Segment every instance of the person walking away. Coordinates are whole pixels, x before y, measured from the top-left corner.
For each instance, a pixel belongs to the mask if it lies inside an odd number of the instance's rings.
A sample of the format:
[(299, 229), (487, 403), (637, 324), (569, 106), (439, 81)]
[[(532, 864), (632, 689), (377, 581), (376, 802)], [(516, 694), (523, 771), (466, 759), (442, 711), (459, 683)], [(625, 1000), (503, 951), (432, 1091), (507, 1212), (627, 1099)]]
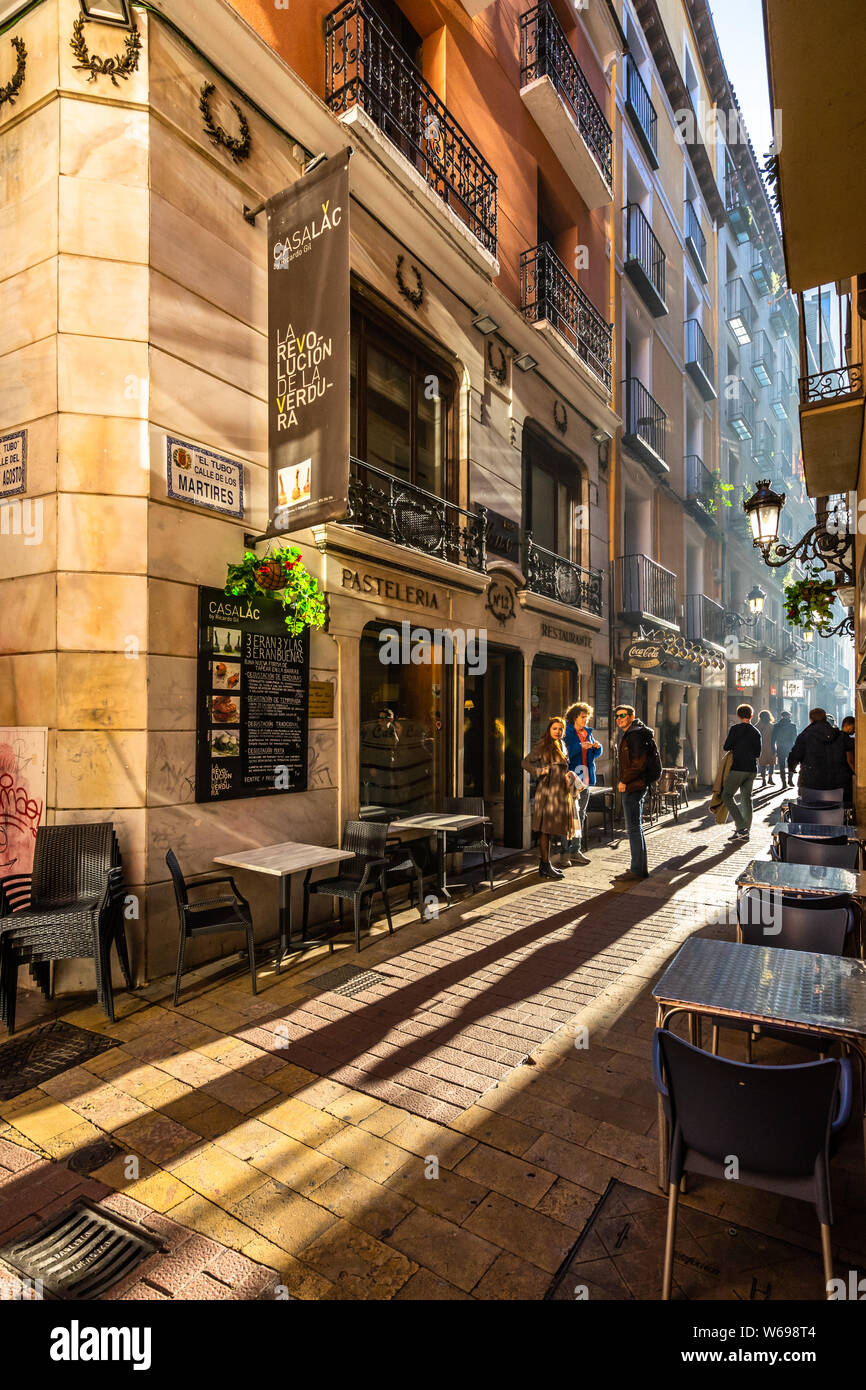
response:
[[(752, 725), (753, 708), (746, 703), (736, 708), (738, 723), (730, 727), (723, 749), (732, 753), (731, 768), (725, 780), (722, 798), (735, 824), (734, 833), (729, 837), (732, 842), (746, 842), (749, 838), (752, 819), (752, 808), (751, 795), (762, 750), (762, 738), (758, 728)], [(738, 790), (740, 795), (739, 803), (735, 799)]]
[(570, 769), (578, 779), (574, 789), (576, 833), (570, 844), (563, 842), (563, 862), (570, 860), (571, 865), (584, 865), (591, 862), (583, 851), (583, 838), (590, 788), (596, 784), (595, 762), (604, 750), (601, 743), (597, 741), (588, 721), (593, 715), (589, 705), (580, 702), (570, 705), (565, 714), (565, 743)]
[(661, 759), (652, 731), (636, 715), (634, 707), (627, 705), (617, 705), (615, 715), (619, 736), (619, 776), (618, 789), (621, 794), (626, 827), (630, 843), (631, 861), (629, 870), (614, 876), (614, 881), (626, 882), (646, 879), (648, 875), (646, 843), (642, 820), (644, 802), (648, 786), (661, 775)]
[(761, 737), (761, 751), (759, 756), (758, 765), (762, 779), (761, 786), (774, 785), (773, 776), (773, 770), (776, 760), (776, 756), (773, 748), (772, 735), (774, 722), (770, 711), (765, 709), (759, 712), (757, 727)]
[(794, 786), (787, 767), (787, 760), (796, 738), (796, 731), (789, 712), (785, 710), (780, 713), (778, 721), (772, 727), (772, 745), (778, 764), (782, 788)]
[(848, 736), (842, 730), (829, 725), (824, 708), (817, 707), (809, 712), (809, 724), (798, 736), (788, 757), (788, 768), (791, 773), (799, 767), (798, 788), (803, 789), (822, 789), (845, 788), (847, 771), (852, 767), (848, 757)]
[(560, 715), (548, 719), (546, 731), (522, 761), (523, 769), (537, 778), (533, 805), (532, 828), (539, 833), (539, 875), (544, 878), (559, 879), (564, 877), (563, 871), (550, 863), (550, 836), (564, 836), (570, 842), (575, 835), (573, 790), (575, 778), (568, 765), (568, 758), (562, 742), (565, 730), (565, 721)]
[(847, 738), (846, 749), (846, 757), (848, 765), (844, 787), (843, 804), (847, 806), (853, 806), (853, 786), (855, 770), (855, 721), (854, 716), (847, 716), (842, 720), (841, 729)]

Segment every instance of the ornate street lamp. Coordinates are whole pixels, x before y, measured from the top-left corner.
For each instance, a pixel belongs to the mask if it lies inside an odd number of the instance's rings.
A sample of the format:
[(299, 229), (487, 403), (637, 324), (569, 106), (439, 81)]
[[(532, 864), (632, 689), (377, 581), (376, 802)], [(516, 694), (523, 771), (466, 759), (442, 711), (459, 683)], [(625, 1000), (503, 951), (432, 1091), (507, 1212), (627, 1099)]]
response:
[(779, 494), (772, 490), (769, 480), (759, 481), (756, 493), (742, 504), (748, 517), (752, 532), (753, 544), (762, 550), (766, 562), (768, 548), (778, 541), (780, 512), (785, 502), (785, 494)]
[(750, 610), (753, 615), (757, 616), (762, 615), (766, 598), (766, 593), (756, 584), (749, 593), (746, 600)]
[(854, 585), (852, 538), (847, 525), (842, 525), (839, 511), (827, 512), (796, 543), (789, 545), (778, 540), (780, 512), (785, 502), (785, 494), (776, 493), (771, 487), (769, 480), (760, 480), (755, 493), (742, 504), (750, 522), (754, 545), (761, 550), (764, 563), (770, 567), (780, 567), (798, 556), (805, 560), (813, 560), (839, 572), (839, 584)]

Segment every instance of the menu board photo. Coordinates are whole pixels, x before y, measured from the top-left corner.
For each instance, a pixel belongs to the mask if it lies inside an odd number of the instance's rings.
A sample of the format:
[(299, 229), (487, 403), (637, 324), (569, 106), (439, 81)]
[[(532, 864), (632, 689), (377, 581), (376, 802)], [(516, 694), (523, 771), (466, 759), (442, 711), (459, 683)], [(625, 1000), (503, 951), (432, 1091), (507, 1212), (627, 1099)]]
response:
[(199, 587), (196, 782), (196, 802), (203, 802), (305, 790), (307, 786), (310, 630), (294, 637), (288, 632), (280, 602), (262, 597), (234, 598), (217, 589)]

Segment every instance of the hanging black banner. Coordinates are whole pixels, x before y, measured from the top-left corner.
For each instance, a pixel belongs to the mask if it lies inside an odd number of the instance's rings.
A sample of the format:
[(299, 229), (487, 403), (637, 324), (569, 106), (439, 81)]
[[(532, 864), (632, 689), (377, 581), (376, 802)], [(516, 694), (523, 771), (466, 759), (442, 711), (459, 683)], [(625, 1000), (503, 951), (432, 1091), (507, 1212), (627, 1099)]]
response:
[(307, 784), (310, 629), (297, 636), (288, 634), (281, 605), (273, 599), (228, 597), (222, 590), (199, 587), (199, 605), (196, 774), (196, 802), (201, 802), (306, 790)]
[(295, 531), (344, 516), (347, 508), (349, 468), (350, 317), (349, 264), (349, 149), (331, 158), (266, 204), (268, 227), (268, 301), (270, 533)]

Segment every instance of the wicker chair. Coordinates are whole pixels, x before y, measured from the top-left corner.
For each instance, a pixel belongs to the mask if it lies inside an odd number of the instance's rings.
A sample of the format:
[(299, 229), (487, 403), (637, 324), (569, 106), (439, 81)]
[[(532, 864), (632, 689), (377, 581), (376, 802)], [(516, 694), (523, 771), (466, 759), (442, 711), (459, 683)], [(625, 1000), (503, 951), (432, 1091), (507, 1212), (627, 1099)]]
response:
[[(394, 933), (387, 890), (387, 876), (394, 866), (387, 856), (386, 845), (389, 824), (367, 821), (346, 821), (340, 848), (353, 852), (354, 858), (340, 862), (339, 875), (310, 883), (305, 880), (304, 889), (302, 940), (306, 939), (310, 896), (314, 894), (329, 896), (337, 900), (340, 925), (343, 920), (343, 901), (351, 901), (353, 905), (356, 954), (360, 952), (360, 913), (363, 900), (367, 898), (367, 931), (370, 927), (373, 895), (378, 891), (382, 892), (389, 932)], [(333, 953), (333, 937), (328, 947)]]
[[(186, 941), (199, 935), (241, 931), (245, 932), (253, 995), (257, 994), (254, 939), (252, 917), (248, 901), (241, 895), (232, 877), (220, 875), (199, 876), (192, 880), (185, 880), (173, 850), (166, 853), (166, 862), (172, 878), (179, 919), (179, 941), (173, 1005), (177, 1007), (182, 976)], [(195, 892), (200, 888), (227, 882), (231, 887), (231, 895), (206, 896), (190, 901), (189, 890)]]
[(127, 987), (133, 988), (122, 915), (124, 890), (121, 856), (113, 824), (99, 823), (38, 827), (31, 875), (13, 875), (0, 882), (0, 1015), (11, 1035), (15, 1025), (18, 965), (26, 964), (46, 998), (52, 998), (51, 961), (92, 957), (95, 966), (97, 996), (110, 1021), (114, 1021), (110, 960), (111, 944), (115, 945)]
[[(480, 854), (484, 860), (490, 889), (494, 890), (492, 826), (481, 824), (462, 831), (448, 832), (446, 836), (446, 853), (460, 852)], [(444, 814), (486, 816), (484, 799), (480, 797), (450, 797), (444, 799)]]

